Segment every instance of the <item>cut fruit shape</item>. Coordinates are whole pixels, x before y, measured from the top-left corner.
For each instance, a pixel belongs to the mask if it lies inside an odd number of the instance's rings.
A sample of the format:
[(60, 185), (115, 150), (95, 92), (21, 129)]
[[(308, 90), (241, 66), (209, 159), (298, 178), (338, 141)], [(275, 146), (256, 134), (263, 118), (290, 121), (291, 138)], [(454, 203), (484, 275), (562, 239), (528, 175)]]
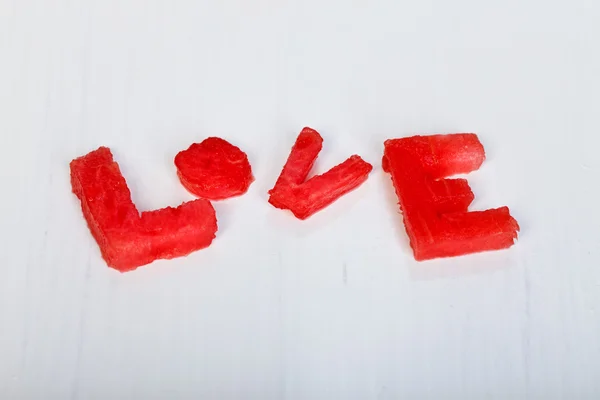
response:
[(247, 156), (243, 151), (223, 139), (216, 137), (210, 137), (199, 143), (194, 143), (187, 149), (178, 153), (174, 160), (180, 180), (184, 187), (193, 194), (201, 198), (212, 200), (220, 200), (245, 194), (254, 179)]
[(511, 216), (507, 207), (474, 212), (468, 212), (468, 207), (474, 199), (474, 195), (465, 179), (445, 179), (453, 175), (467, 173), (479, 169), (485, 158), (484, 148), (475, 134), (451, 134), (445, 135), (417, 136), (386, 140), (382, 163), (384, 171), (390, 173), (400, 204), (405, 226), (416, 261), (425, 260), (434, 258), (456, 256), (470, 253), (508, 248), (514, 244), (519, 228), (517, 221)]
[(153, 211), (139, 212), (132, 201), (129, 189), (117, 163), (113, 159), (110, 149), (104, 147), (100, 148), (72, 161), (70, 165), (72, 189), (81, 202), (82, 210), (89, 227), (100, 248), (103, 257), (109, 266), (122, 272), (129, 271), (158, 259), (169, 259), (186, 255), (192, 252), (209, 246), (214, 238), (217, 230), (217, 222), (214, 208), (208, 200), (201, 199), (184, 203), (176, 208), (169, 207)]
[(273, 189), (269, 191), (270, 196), (269, 201), (275, 208), (288, 209), (299, 219), (305, 219), (321, 209), (327, 206), (348, 192), (356, 188), (366, 181), (373, 167), (357, 155), (353, 155), (345, 161), (326, 172), (306, 180), (308, 175), (322, 148), (323, 139), (318, 132), (310, 128), (304, 128), (298, 136), (285, 165)]

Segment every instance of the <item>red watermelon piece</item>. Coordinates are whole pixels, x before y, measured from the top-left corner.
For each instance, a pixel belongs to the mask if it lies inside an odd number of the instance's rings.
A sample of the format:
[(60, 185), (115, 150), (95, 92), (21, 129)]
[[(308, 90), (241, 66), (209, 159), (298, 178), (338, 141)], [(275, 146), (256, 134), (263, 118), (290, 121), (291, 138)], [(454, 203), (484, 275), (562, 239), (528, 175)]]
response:
[(84, 216), (92, 233), (100, 248), (103, 257), (109, 266), (122, 272), (129, 271), (158, 259), (169, 259), (186, 255), (192, 252), (209, 246), (214, 238), (217, 230), (216, 212), (209, 201), (201, 199), (185, 203), (175, 208), (169, 207), (162, 209), (140, 213), (132, 202), (130, 192), (118, 165), (114, 160), (110, 149), (104, 147), (100, 148), (72, 161), (70, 165), (72, 189), (80, 200)]
[(254, 179), (252, 174), (251, 167), (246, 154), (237, 147), (218, 137), (210, 137), (199, 143), (194, 143), (186, 150), (182, 151), (175, 156), (175, 162), (180, 180), (186, 189), (196, 196), (212, 200), (219, 200), (243, 194), (247, 191)]
[(452, 175), (468, 173), (479, 168), (485, 158), (484, 148), (475, 134), (451, 134), (445, 135), (417, 136), (387, 140), (382, 161), (384, 171), (389, 172), (399, 200), (404, 219), (405, 226), (416, 261), (442, 257), (456, 256), (470, 253), (508, 248), (514, 244), (519, 228), (517, 221), (511, 216), (507, 207), (474, 212), (468, 212), (468, 207), (474, 199), (474, 195), (465, 179), (445, 179)]
[(310, 128), (304, 128), (298, 136), (285, 165), (273, 189), (269, 191), (270, 196), (269, 201), (273, 206), (282, 209), (289, 209), (298, 219), (305, 219), (329, 205), (345, 194), (361, 185), (368, 178), (373, 166), (355, 154), (342, 163), (334, 167), (323, 174), (315, 176), (308, 180), (306, 179), (322, 148), (323, 139), (318, 132)]

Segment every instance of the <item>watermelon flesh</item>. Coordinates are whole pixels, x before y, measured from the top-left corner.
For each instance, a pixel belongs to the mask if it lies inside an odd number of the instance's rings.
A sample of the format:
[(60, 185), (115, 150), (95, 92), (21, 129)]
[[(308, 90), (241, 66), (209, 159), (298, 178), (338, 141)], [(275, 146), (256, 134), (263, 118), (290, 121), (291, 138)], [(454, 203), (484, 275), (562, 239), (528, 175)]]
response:
[(221, 138), (215, 137), (210, 137), (199, 143), (194, 143), (187, 149), (177, 154), (174, 161), (177, 168), (179, 178), (184, 187), (193, 194), (199, 197), (211, 200), (220, 200), (244, 194), (254, 180), (247, 156), (242, 150)]
[(353, 155), (343, 162), (320, 175), (315, 176), (308, 180), (306, 179), (316, 160), (322, 148), (323, 139), (318, 132), (310, 128), (304, 128), (299, 135), (291, 151), (287, 161), (273, 189), (269, 191), (269, 201), (274, 207), (289, 210), (298, 218), (303, 220), (329, 205), (345, 194), (361, 185), (367, 178), (372, 169), (372, 165), (366, 162), (357, 155)]
[(382, 164), (384, 171), (390, 173), (395, 190), (399, 199), (405, 226), (415, 258), (420, 261), (434, 258), (455, 256), (484, 251), (508, 248), (514, 244), (519, 228), (517, 221), (511, 216), (507, 207), (469, 213), (468, 208), (475, 196), (465, 179), (446, 179), (450, 176), (467, 173), (479, 169), (485, 158), (484, 148), (475, 134), (451, 134), (446, 135), (417, 136), (387, 140), (384, 144), (385, 149)]
[(217, 226), (215, 210), (209, 201), (201, 199), (184, 203), (177, 208), (169, 207), (153, 211), (139, 212), (132, 201), (130, 192), (118, 165), (114, 160), (110, 149), (104, 147), (100, 148), (72, 161), (70, 165), (72, 190), (80, 200), (83, 213), (93, 236), (99, 245), (102, 255), (109, 266), (122, 272), (129, 271), (158, 259), (169, 259), (186, 255), (192, 252), (209, 246), (215, 237)]

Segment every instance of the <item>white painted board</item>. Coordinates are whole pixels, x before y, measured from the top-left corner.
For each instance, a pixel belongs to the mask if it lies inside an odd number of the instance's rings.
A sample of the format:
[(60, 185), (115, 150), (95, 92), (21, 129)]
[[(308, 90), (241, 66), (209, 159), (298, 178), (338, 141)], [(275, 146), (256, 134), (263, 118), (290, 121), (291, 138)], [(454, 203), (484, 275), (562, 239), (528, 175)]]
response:
[[(589, 0), (558, 1), (396, 0), (0, 0), (0, 235), (0, 399), (600, 399), (600, 72), (600, 2)], [(219, 221), (219, 235), (211, 247), (185, 258), (155, 263), (123, 275), (106, 266), (87, 228), (69, 182), (68, 161), (102, 145), (112, 148), (140, 209), (153, 209), (193, 199), (178, 182), (172, 159), (177, 152), (210, 135), (224, 137), (248, 152), (257, 179), (245, 196), (215, 204)], [(489, 156), (481, 169), (467, 177), (476, 194), (474, 210), (508, 205), (522, 227), (519, 243), (509, 250), (423, 263), (413, 261), (389, 177), (382, 172), (380, 163), (385, 138), (464, 131), (478, 133)], [(301, 127), (308, 125), (320, 131), (326, 141), (315, 171), (322, 172), (356, 152), (376, 167), (365, 185), (303, 223), (267, 204), (267, 196)]]

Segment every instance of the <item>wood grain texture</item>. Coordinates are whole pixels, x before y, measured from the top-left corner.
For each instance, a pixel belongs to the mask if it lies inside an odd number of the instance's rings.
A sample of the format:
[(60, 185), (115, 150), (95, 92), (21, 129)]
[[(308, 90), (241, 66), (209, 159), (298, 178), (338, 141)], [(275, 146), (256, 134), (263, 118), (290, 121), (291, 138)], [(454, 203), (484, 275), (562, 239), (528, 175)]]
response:
[[(598, 114), (600, 107), (600, 4), (590, 1), (432, 1), (103, 0), (0, 0), (0, 227), (0, 399), (600, 399), (600, 174)], [(245, 196), (216, 204), (220, 232), (211, 247), (183, 259), (157, 262), (124, 276), (106, 267), (86, 226), (69, 184), (69, 161), (101, 145), (111, 147), (140, 209), (155, 209), (192, 199), (177, 180), (173, 156), (206, 136), (222, 136), (248, 153), (256, 180)], [(380, 167), (384, 139), (415, 133), (478, 132), (488, 156), (481, 170), (468, 176), (476, 196), (474, 210), (508, 205), (522, 227), (520, 242), (510, 250), (418, 264), (412, 258), (389, 178)], [(355, 152), (376, 166), (368, 182), (304, 223), (267, 204), (267, 196), (300, 129), (307, 124), (320, 131), (327, 144), (315, 167), (323, 172)]]

